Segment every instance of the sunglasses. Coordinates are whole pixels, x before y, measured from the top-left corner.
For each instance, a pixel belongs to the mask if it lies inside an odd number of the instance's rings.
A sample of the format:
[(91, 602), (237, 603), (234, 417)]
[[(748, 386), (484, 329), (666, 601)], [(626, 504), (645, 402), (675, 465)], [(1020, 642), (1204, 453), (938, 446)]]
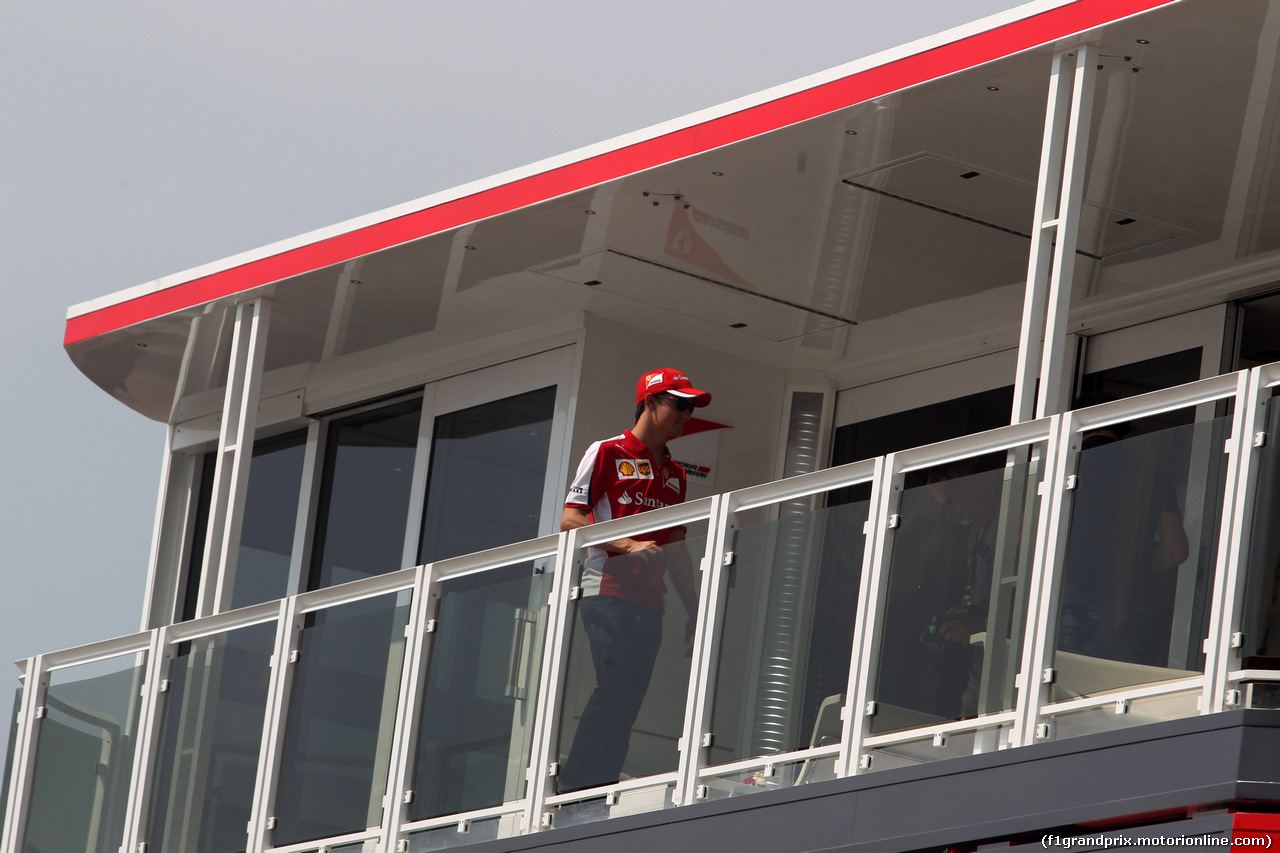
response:
[(660, 399), (666, 400), (672, 403), (676, 408), (678, 412), (685, 413), (693, 413), (695, 406), (691, 400), (664, 393), (655, 396)]

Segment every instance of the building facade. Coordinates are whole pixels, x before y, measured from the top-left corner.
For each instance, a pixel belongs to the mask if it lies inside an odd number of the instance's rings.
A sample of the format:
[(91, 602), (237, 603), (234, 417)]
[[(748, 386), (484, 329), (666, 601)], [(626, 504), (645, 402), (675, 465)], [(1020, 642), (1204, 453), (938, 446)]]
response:
[[(4, 851), (330, 851), (723, 849), (754, 844), (786, 850), (1263, 845), (1280, 836), (1280, 543), (1275, 390), (1280, 384), (1280, 9), (1276, 0), (1041, 0), (955, 31), (685, 119), (73, 307), (64, 344), (75, 364), (108, 394), (169, 428), (141, 631), (20, 661), (5, 787)], [(661, 643), (617, 780), (581, 789), (560, 776), (600, 668), (581, 620), (591, 546), (678, 526), (687, 534), (661, 551), (695, 567), (697, 604), (666, 596)], [(630, 426), (636, 377), (661, 365), (686, 371), (715, 401), (670, 448), (689, 479), (688, 502), (558, 533), (565, 489), (586, 446)]]

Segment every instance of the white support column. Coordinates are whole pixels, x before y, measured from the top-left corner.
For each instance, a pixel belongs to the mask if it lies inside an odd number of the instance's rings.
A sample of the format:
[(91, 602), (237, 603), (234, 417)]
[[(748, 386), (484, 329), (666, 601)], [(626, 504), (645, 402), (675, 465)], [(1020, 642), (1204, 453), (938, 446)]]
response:
[(883, 520), (888, 517), (888, 493), (893, 492), (886, 475), (885, 457), (876, 459), (867, 520), (864, 527), (864, 548), (858, 601), (855, 612), (854, 642), (851, 654), (845, 707), (842, 712), (841, 751), (836, 762), (836, 775), (841, 777), (855, 774), (868, 719), (865, 712), (870, 693), (869, 674), (874, 668), (870, 649), (879, 645), (876, 637), (883, 611), (876, 603), (885, 599), (880, 590), (888, 587), (882, 579), (885, 561), (880, 558), (881, 544), (887, 533)]
[(320, 361), (327, 362), (342, 355), (358, 290), (361, 282), (358, 278), (359, 269), (363, 262), (363, 258), (347, 261), (339, 276), (336, 286), (334, 299)]
[(1067, 472), (1074, 468), (1074, 454), (1069, 452), (1073, 426), (1071, 416), (1055, 416), (1044, 458), (1044, 475), (1041, 482), (1039, 516), (1037, 520), (1036, 539), (1027, 594), (1028, 607), (1018, 684), (1016, 716), (1009, 743), (1016, 746), (1034, 743), (1036, 725), (1044, 698), (1043, 672), (1049, 661), (1056, 636), (1056, 615), (1059, 596), (1053, 580), (1060, 574), (1067, 538), (1069, 517), (1065, 485)]
[(142, 816), (148, 814), (146, 806), (154, 779), (154, 768), (161, 726), (159, 721), (163, 690), (161, 686), (165, 681), (169, 672), (171, 658), (168, 654), (168, 627), (152, 631), (150, 648), (148, 654), (144, 697), (140, 715), (122, 849), (127, 850), (139, 850), (145, 831), (142, 825)]
[(406, 630), (407, 641), (399, 689), (395, 731), (390, 759), (390, 772), (385, 791), (380, 847), (381, 851), (395, 851), (402, 825), (406, 821), (411, 795), (413, 759), (417, 751), (422, 703), (426, 688), (427, 665), (434, 635), (426, 632), (425, 627), (436, 615), (440, 600), (440, 591), (434, 577), (434, 564), (416, 568), (411, 615)]
[(48, 684), (47, 669), (42, 655), (27, 659), (24, 676), (24, 690), (18, 734), (14, 742), (6, 816), (0, 843), (2, 853), (17, 853), (24, 838), (31, 797), (36, 748), (40, 724), (36, 711), (43, 703)]
[(1019, 423), (1058, 412), (1061, 397), (1066, 327), (1074, 269), (1096, 75), (1096, 49), (1088, 45), (1056, 55), (1050, 80), (1023, 311), (1012, 423)]
[(543, 829), (542, 816), (546, 810), (546, 800), (554, 791), (553, 777), (549, 773), (550, 765), (557, 760), (559, 724), (573, 623), (577, 609), (570, 600), (571, 590), (577, 581), (580, 569), (579, 529), (560, 533), (556, 559), (556, 574), (549, 598), (548, 632), (544, 647), (544, 654), (529, 773), (524, 829), (528, 834)]
[(1056, 235), (1050, 278), (1036, 417), (1040, 418), (1055, 414), (1062, 410), (1065, 343), (1074, 273), (1087, 164), (1091, 122), (1097, 73), (1097, 50), (1091, 45), (1083, 45), (1076, 51), (1071, 106), (1068, 125), (1057, 220), (1052, 223), (1041, 223), (1041, 229), (1052, 227)]
[(186, 553), (189, 531), (195, 504), (193, 486), (198, 457), (183, 453), (174, 454), (172, 447), (176, 428), (170, 426), (167, 433), (159, 486), (148, 572), (140, 630), (146, 631), (169, 624), (174, 620), (179, 594), (189, 557)]
[(437, 383), (431, 383), (424, 389), (419, 424), (419, 433), (414, 458), (401, 564), (406, 567), (415, 565), (419, 560), (424, 514), (426, 507), (429, 469), (431, 462), (435, 421), (435, 400)]
[(308, 425), (297, 515), (292, 548), (286, 594), (293, 595), (306, 591), (311, 563), (314, 534), (318, 512), (323, 460), (325, 456), (326, 431), (321, 423), (314, 421)]
[(299, 648), (304, 617), (298, 612), (296, 596), (281, 600), (275, 647), (271, 662), (271, 680), (268, 693), (255, 787), (255, 793), (248, 826), (246, 853), (262, 853), (269, 845), (268, 836), (278, 783), (289, 702), (295, 668), (293, 664), (294, 654)]
[(862, 759), (863, 742), (869, 736), (872, 716), (869, 709), (874, 696), (881, 642), (881, 632), (888, 595), (888, 577), (894, 537), (890, 532), (890, 519), (899, 510), (904, 480), (898, 455), (894, 453), (878, 461), (868, 522), (862, 585), (860, 589), (854, 650), (851, 661), (850, 695), (854, 697), (849, 718), (845, 720), (843, 766), (836, 767), (839, 775), (855, 775), (870, 768)]
[(706, 751), (702, 744), (702, 736), (709, 731), (714, 688), (719, 658), (717, 652), (728, 588), (726, 556), (731, 550), (737, 527), (732, 494), (715, 496), (710, 515), (707, 543), (701, 563), (700, 593), (682, 740), (676, 789), (673, 795), (673, 804), (678, 805), (695, 802), (699, 775), (706, 763)]
[(1280, 439), (1266, 434), (1268, 385), (1263, 367), (1241, 373), (1235, 404), (1232, 435), (1227, 444), (1231, 457), (1228, 464), (1212, 609), (1206, 647), (1206, 696), (1201, 709), (1206, 713), (1225, 710), (1229, 671), (1240, 666), (1240, 648), (1231, 641), (1242, 629), (1256, 496), (1260, 474), (1261, 448)]
[(244, 503), (248, 482), (271, 303), (269, 299), (259, 298), (237, 306), (235, 324), (209, 516), (209, 525), (197, 609), (197, 616), (213, 615), (228, 608), (233, 585)]

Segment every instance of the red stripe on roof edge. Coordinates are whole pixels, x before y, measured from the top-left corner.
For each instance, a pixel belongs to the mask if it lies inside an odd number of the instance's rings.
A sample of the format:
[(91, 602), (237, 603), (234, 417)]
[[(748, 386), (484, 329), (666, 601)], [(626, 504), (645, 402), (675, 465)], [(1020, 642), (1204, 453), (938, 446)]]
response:
[(64, 347), (142, 322), (242, 292), (586, 188), (704, 152), (952, 74), (1180, 0), (1078, 0), (1072, 3), (765, 103), (506, 184), (218, 272), (67, 319)]

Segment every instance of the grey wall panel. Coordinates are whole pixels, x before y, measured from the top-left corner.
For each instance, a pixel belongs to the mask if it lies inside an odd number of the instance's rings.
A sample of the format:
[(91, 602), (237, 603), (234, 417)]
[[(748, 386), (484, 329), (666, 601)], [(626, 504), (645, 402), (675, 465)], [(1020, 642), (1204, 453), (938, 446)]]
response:
[[(1280, 711), (1245, 710), (1152, 725), (759, 794), (470, 846), (472, 853), (543, 850), (559, 853), (676, 853), (683, 851), (762, 850), (779, 853), (900, 851), (997, 843), (1041, 848), (1044, 834), (1068, 837), (1098, 834), (1087, 825), (1102, 821), (1145, 826), (1120, 832), (1187, 836), (1229, 831), (1229, 824), (1208, 824), (1185, 817), (1251, 800), (1248, 810), (1280, 810)], [(1093, 847), (1056, 847), (1076, 853)]]

